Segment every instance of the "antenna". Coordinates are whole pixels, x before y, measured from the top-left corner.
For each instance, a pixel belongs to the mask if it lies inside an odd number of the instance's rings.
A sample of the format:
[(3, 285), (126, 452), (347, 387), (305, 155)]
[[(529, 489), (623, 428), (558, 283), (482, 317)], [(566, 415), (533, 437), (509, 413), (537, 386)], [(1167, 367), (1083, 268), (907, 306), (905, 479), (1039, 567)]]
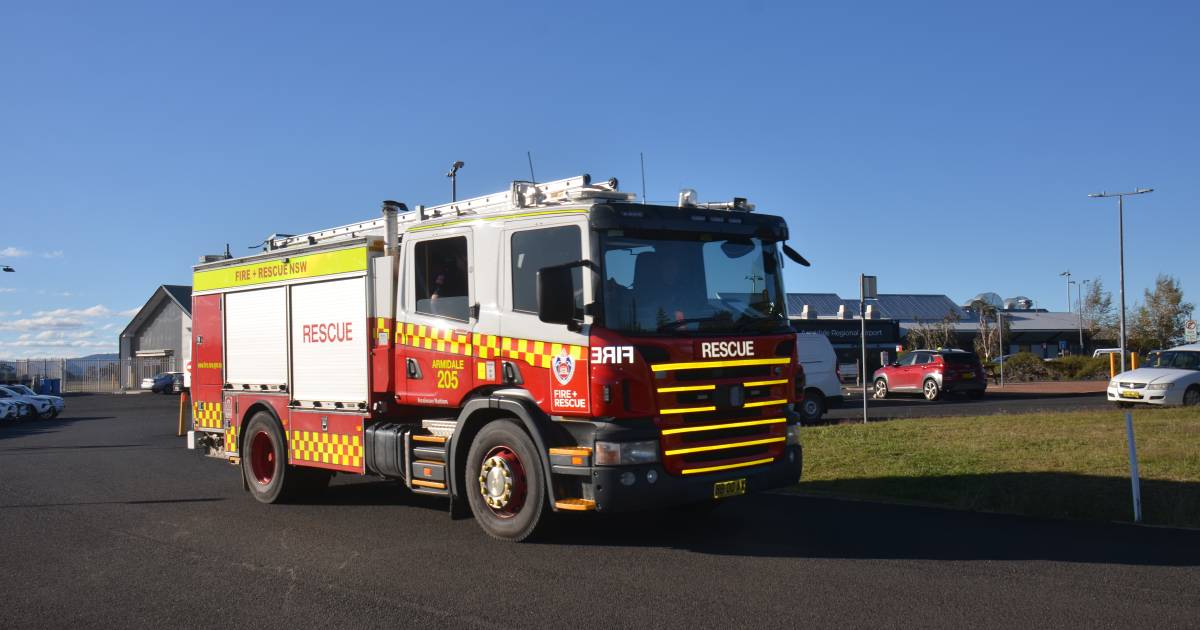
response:
[(225, 251), (224, 253), (225, 259), (229, 259), (233, 258), (232, 253), (231, 255), (230, 247), (229, 243), (225, 243)]
[(536, 178), (534, 174), (534, 169), (531, 155), (531, 151), (527, 151), (527, 157), (529, 166), (530, 174), (530, 182), (536, 184)]
[(642, 202), (644, 206), (647, 203), (646, 198), (645, 167), (644, 166), (644, 153), (639, 151), (639, 155), (641, 164), (642, 193)]

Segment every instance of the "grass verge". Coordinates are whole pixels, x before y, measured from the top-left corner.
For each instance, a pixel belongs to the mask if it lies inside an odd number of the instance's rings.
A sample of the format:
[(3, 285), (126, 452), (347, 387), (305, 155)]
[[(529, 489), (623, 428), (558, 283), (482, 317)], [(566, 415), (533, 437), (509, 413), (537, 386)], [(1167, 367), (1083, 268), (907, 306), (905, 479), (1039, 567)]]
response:
[[(799, 491), (832, 495), (920, 502), (957, 508), (1060, 518), (1075, 518), (1109, 521), (1132, 521), (1132, 508), (1123, 410), (901, 420), (865, 425), (834, 425), (804, 429), (805, 467)], [(1143, 519), (1145, 523), (1200, 528), (1200, 411), (1185, 409), (1134, 410), (1134, 423), (1142, 480)]]

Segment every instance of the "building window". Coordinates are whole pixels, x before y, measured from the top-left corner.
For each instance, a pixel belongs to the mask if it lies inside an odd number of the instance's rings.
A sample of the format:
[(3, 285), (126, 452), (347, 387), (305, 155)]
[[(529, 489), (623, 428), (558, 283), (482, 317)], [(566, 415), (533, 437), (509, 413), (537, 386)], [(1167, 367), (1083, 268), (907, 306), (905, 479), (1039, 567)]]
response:
[[(578, 226), (563, 226), (515, 232), (511, 238), (511, 266), (513, 311), (537, 313), (537, 273), (542, 268), (580, 261), (582, 256), (581, 233)], [(581, 313), (583, 306), (582, 283), (582, 269), (573, 269), (576, 291), (575, 298), (576, 308)]]
[(414, 266), (416, 299), (415, 310), (419, 313), (464, 321), (468, 321), (470, 314), (468, 283), (467, 238), (460, 236), (419, 242), (414, 247)]

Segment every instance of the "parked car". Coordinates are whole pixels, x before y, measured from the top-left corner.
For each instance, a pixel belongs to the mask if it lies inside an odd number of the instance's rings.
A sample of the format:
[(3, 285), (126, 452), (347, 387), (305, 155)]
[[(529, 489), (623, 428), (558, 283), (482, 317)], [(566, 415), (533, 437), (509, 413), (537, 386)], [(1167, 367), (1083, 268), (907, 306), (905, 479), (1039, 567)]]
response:
[(1192, 406), (1200, 404), (1200, 344), (1188, 344), (1159, 352), (1154, 367), (1141, 367), (1118, 374), (1108, 383), (1106, 399), (1126, 408), (1135, 404)]
[(182, 372), (169, 372), (165, 373), (161, 373), (153, 377), (144, 378), (141, 383), (141, 389), (148, 389), (154, 393), (161, 393), (166, 394), (177, 393), (182, 390), (183, 378)]
[(62, 397), (51, 395), (38, 394), (28, 387), (24, 385), (9, 385), (8, 388), (18, 394), (24, 395), (48, 402), (52, 408), (52, 414), (50, 418), (56, 417), (65, 410), (65, 401)]
[(17, 402), (6, 399), (0, 401), (0, 422), (12, 422), (20, 419), (23, 414), (23, 410)]
[(879, 368), (873, 375), (873, 397), (885, 398), (892, 392), (905, 392), (920, 393), (929, 401), (937, 400), (945, 393), (965, 393), (969, 398), (978, 399), (985, 395), (987, 384), (983, 369), (978, 358), (974, 353), (954, 349), (916, 350), (899, 355), (895, 363)]
[(43, 400), (35, 396), (30, 396), (12, 389), (11, 386), (0, 386), (0, 399), (12, 400), (23, 403), (33, 408), (33, 416), (43, 419), (51, 419), (55, 414), (53, 405), (49, 401)]
[(839, 406), (843, 399), (836, 354), (827, 337), (816, 333), (798, 333), (796, 337), (797, 355), (804, 371), (805, 381), (801, 391), (796, 393), (803, 395), (799, 408), (804, 424), (814, 424), (820, 422), (823, 415), (829, 408)]

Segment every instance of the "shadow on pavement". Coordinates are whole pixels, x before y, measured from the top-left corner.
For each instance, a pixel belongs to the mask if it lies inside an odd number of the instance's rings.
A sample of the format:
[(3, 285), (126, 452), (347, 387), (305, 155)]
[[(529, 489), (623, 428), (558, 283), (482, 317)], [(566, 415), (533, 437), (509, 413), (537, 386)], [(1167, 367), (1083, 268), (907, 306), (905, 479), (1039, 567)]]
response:
[(217, 502), (227, 500), (220, 497), (210, 498), (174, 499), (146, 500), (126, 500), (69, 502), (57, 503), (23, 504), (0, 505), (0, 509), (27, 508), (68, 507), (99, 505), (143, 505), (166, 504), (197, 503)]
[(113, 420), (113, 416), (61, 416), (51, 420), (27, 420), (19, 422), (11, 422), (4, 424), (0, 424), (0, 440), (57, 432), (77, 422), (103, 420)]
[[(972, 561), (1031, 560), (1171, 566), (1200, 566), (1200, 531), (1144, 527), (1106, 522), (1056, 520), (781, 493), (750, 495), (715, 505), (622, 514), (557, 514), (534, 544), (570, 547), (589, 546), (658, 547), (729, 556), (876, 559), (915, 559)], [(311, 505), (396, 506), (417, 507), (444, 513), (448, 508), (445, 498), (410, 494), (400, 482), (353, 482), (336, 484), (305, 502)], [(1053, 497), (1054, 475), (1032, 475), (1022, 479), (992, 480), (999, 493), (1041, 488)], [(1127, 494), (1128, 480), (1099, 478), (1075, 487), (1082, 492), (1094, 481), (1113, 493), (1122, 481)], [(1144, 486), (1145, 497), (1181, 489), (1152, 483)], [(1199, 491), (1194, 484), (1179, 484), (1193, 499)], [(1154, 509), (1156, 499), (1147, 501), (1147, 509)], [(950, 479), (939, 479), (932, 483), (955, 483)]]
[(761, 494), (735, 500), (705, 516), (669, 511), (637, 515), (629, 514), (590, 519), (565, 519), (542, 539), (543, 544), (623, 546), (661, 546), (717, 555), (859, 559), (913, 559), (975, 561), (1031, 560), (1171, 566), (1200, 566), (1200, 532), (1100, 523), (1043, 520), (1024, 517), (781, 494)]

